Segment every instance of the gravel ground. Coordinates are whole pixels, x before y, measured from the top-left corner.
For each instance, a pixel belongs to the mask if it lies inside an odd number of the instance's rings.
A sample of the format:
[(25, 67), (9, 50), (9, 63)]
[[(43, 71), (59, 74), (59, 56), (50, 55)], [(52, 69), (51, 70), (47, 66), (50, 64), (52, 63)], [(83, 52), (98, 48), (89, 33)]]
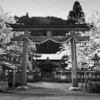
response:
[[(38, 82), (34, 83), (28, 83), (29, 87), (29, 89), (27, 90), (14, 90), (16, 91), (13, 91), (17, 93), (10, 92), (12, 93), (0, 93), (0, 100), (100, 100), (100, 94), (86, 93), (88, 92), (82, 91), (70, 91), (68, 90), (71, 85), (70, 83), (54, 83), (50, 82), (52, 83), (48, 82)], [(79, 86), (81, 86), (80, 84)]]
[(0, 94), (0, 100), (100, 100), (100, 96), (24, 96), (26, 95), (22, 96), (24, 95), (12, 95), (6, 94), (6, 95), (4, 94)]

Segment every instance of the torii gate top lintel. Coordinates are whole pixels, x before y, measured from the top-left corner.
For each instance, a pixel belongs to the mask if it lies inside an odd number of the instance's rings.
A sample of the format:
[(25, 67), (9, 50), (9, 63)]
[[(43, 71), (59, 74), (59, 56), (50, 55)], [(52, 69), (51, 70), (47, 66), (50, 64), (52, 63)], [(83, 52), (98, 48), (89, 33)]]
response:
[[(80, 36), (82, 37), (76, 35), (74, 31), (89, 31), (90, 29), (88, 25), (86, 24), (82, 24), (68, 25), (39, 25), (29, 26), (16, 24), (12, 24), (10, 25), (13, 29), (13, 31), (23, 31), (25, 32), (24, 37), (28, 37), (30, 39), (35, 42), (40, 41), (40, 42), (42, 41), (53, 40), (51, 41), (62, 43), (64, 40), (66, 43), (66, 39), (67, 41), (74, 37), (77, 41), (80, 41), (89, 40), (89, 37), (85, 36), (84, 37)], [(29, 30), (30, 32), (31, 30), (36, 31), (45, 31), (43, 30), (47, 31), (47, 36), (26, 36)], [(69, 35), (65, 36), (59, 36), (61, 37), (57, 36), (52, 36), (52, 33), (54, 33), (50, 31), (55, 31), (53, 30), (60, 31), (58, 30), (62, 31), (60, 30), (64, 31), (62, 30), (66, 31), (70, 31), (71, 34), (68, 36)], [(23, 37), (24, 36), (20, 37), (22, 36), (18, 37), (16, 37), (11, 40), (13, 41), (21, 41)]]
[(77, 31), (89, 31), (90, 29), (88, 25), (86, 24), (82, 24), (68, 25), (60, 25), (62, 24), (54, 25), (32, 25), (34, 26), (26, 25), (12, 24), (9, 25), (13, 28), (13, 31), (19, 31), (30, 30), (28, 31), (35, 30), (33, 31), (37, 30), (40, 31), (38, 30), (43, 31), (44, 30), (48, 31), (59, 30), (57, 31), (61, 30), (70, 31), (72, 30)]

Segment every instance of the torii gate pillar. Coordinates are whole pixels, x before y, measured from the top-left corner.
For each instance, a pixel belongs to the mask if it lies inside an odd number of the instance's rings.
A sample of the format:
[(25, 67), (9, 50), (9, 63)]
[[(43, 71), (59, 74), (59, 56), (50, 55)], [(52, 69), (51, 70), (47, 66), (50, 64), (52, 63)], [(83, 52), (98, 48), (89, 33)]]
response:
[(21, 73), (21, 86), (27, 86), (27, 64), (28, 50), (28, 39), (27, 41), (28, 30), (26, 30), (24, 31), (23, 44), (23, 49), (22, 60)]
[(71, 44), (71, 53), (72, 67), (72, 87), (78, 87), (77, 73), (77, 63), (76, 50), (76, 42), (75, 38), (73, 38), (70, 40)]

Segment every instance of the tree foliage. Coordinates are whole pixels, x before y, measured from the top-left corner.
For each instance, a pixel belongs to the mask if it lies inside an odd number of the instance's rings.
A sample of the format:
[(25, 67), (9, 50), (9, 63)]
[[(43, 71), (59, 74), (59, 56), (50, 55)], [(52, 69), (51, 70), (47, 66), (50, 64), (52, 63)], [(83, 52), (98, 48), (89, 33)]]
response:
[(45, 24), (52, 24), (50, 25), (55, 24), (65, 24), (66, 22), (66, 20), (59, 18), (51, 16), (43, 17), (29, 17), (29, 15), (27, 12), (26, 15), (20, 17), (16, 16), (15, 17), (16, 20), (18, 24), (31, 25), (36, 25), (40, 24), (38, 25)]
[[(100, 56), (100, 12), (98, 11), (96, 12), (95, 12), (87, 19), (87, 23), (89, 24), (91, 28), (89, 32), (81, 32), (81, 35), (84, 36), (89, 36), (89, 41), (85, 41), (77, 42), (76, 50), (77, 52), (77, 62), (78, 68), (86, 68), (93, 67), (94, 62), (91, 60), (94, 56), (95, 52), (96, 53)], [(67, 44), (63, 44), (61, 48), (62, 51), (65, 51), (66, 49), (66, 54), (71, 51), (70, 44), (71, 43), (65, 43)], [(71, 58), (71, 53), (69, 56), (70, 60)]]
[(14, 32), (12, 32), (12, 28), (8, 27), (7, 25), (8, 23), (11, 24), (16, 22), (14, 18), (15, 17), (13, 17), (7, 12), (5, 12), (1, 7), (0, 10), (0, 49), (4, 52), (1, 54), (6, 53), (7, 55), (6, 56), (6, 60), (8, 60), (12, 61), (12, 56), (14, 60), (14, 54), (15, 56), (18, 51), (18, 46), (17, 46), (15, 41), (15, 43), (11, 43), (11, 38), (13, 38), (14, 34)]
[(13, 17), (9, 15), (9, 13), (4, 11), (1, 7), (0, 10), (0, 43), (2, 47), (3, 45), (9, 43), (11, 38), (13, 37), (13, 32), (11, 32), (11, 28), (9, 28), (7, 27), (7, 23), (15, 23), (15, 21)]
[(68, 18), (68, 22), (71, 24), (80, 24), (85, 23), (85, 16), (81, 6), (79, 2), (77, 1), (75, 1), (73, 7), (73, 8), (69, 13)]

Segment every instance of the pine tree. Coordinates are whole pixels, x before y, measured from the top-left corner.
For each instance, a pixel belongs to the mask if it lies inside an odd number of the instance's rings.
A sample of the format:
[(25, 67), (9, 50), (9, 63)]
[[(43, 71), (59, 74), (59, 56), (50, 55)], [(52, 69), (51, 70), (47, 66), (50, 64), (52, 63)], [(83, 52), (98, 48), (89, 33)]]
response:
[(85, 16), (81, 6), (79, 2), (77, 1), (76, 0), (73, 6), (73, 10), (70, 11), (68, 17), (68, 21), (70, 21), (73, 25), (73, 23), (76, 24), (81, 24), (85, 23)]
[(27, 17), (29, 18), (29, 13), (27, 11), (26, 16)]

